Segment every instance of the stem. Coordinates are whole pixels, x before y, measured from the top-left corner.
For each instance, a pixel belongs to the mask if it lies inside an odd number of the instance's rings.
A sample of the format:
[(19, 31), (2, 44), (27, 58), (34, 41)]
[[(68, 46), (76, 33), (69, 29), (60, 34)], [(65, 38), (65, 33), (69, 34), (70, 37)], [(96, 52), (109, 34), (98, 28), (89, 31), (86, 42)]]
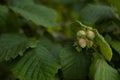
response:
[(79, 21), (77, 20), (76, 22), (80, 24), (82, 27), (87, 28), (87, 26), (83, 24)]

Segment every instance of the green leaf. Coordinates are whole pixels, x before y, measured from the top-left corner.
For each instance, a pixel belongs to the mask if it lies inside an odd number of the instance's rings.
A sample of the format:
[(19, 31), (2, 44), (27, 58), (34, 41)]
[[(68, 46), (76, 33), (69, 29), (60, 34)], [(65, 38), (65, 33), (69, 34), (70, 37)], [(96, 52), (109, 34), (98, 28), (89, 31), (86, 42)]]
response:
[(28, 21), (32, 21), (33, 22), (37, 25), (41, 25), (45, 27), (49, 27), (54, 26), (57, 24), (56, 21), (56, 12), (53, 10), (44, 6), (40, 5), (23, 5), (19, 7), (11, 7), (12, 10), (19, 14)]
[[(119, 74), (116, 69), (113, 68), (105, 62), (105, 60), (101, 58), (97, 58), (95, 59), (94, 59), (93, 63), (91, 65), (90, 70), (90, 74), (91, 80), (119, 80), (120, 79)], [(96, 52), (96, 54), (97, 54), (97, 53)]]
[(55, 80), (55, 75), (60, 67), (61, 66), (57, 63), (56, 62), (54, 58), (46, 48), (39, 44), (38, 45), (37, 47), (26, 52), (26, 54), (14, 65), (13, 70), (14, 75), (16, 75), (16, 77), (17, 77), (21, 80)]
[(9, 5), (16, 6), (28, 5), (29, 3), (29, 5), (34, 4), (34, 0), (7, 0), (7, 2)]
[(62, 70), (64, 78), (64, 80), (86, 80), (87, 76), (89, 69), (88, 71), (90, 61), (89, 57), (88, 57), (86, 52), (83, 52), (83, 51), (79, 53), (80, 52), (78, 52), (73, 48), (67, 47), (63, 49), (62, 50), (60, 56), (62, 66)]
[(89, 5), (84, 8), (84, 9), (80, 11), (80, 17), (79, 17), (81, 22), (82, 22), (87, 25), (92, 26), (96, 23), (96, 22), (101, 21), (108, 19), (113, 19), (117, 17), (115, 11), (112, 7), (101, 5)]
[(111, 4), (116, 8), (117, 8), (117, 10), (119, 13), (120, 15), (120, 1), (118, 0), (105, 0), (107, 1)]
[(96, 33), (95, 41), (100, 50), (100, 51), (105, 58), (106, 59), (109, 61), (111, 61), (112, 57), (113, 53), (112, 55), (112, 50), (109, 45), (105, 40), (103, 36), (98, 33), (96, 29), (95, 33)]
[(110, 43), (113, 49), (116, 50), (120, 55), (120, 41), (114, 40), (113, 39)]
[(3, 6), (0, 5), (0, 29), (1, 27), (0, 32), (7, 30), (6, 29), (6, 22), (8, 15), (8, 11), (7, 7)]
[(29, 46), (29, 45), (28, 41), (26, 37), (22, 35), (12, 34), (4, 34), (0, 36), (0, 61), (8, 60), (16, 58), (18, 55), (22, 56), (24, 52)]
[(66, 4), (72, 3), (72, 4), (80, 1), (81, 0), (53, 0), (54, 2)]
[(3, 15), (8, 15), (8, 10), (6, 6), (4, 6), (0, 5), (0, 18), (6, 17)]
[(12, 11), (10, 11), (8, 7), (0, 5), (0, 30), (1, 34), (3, 32), (10, 32), (14, 33), (15, 32), (19, 32), (19, 27), (16, 16)]
[(54, 43), (50, 40), (47, 38), (40, 38), (39, 43), (40, 44), (48, 49), (50, 52), (54, 57), (58, 63), (60, 63), (60, 59), (59, 55), (62, 47), (60, 44)]

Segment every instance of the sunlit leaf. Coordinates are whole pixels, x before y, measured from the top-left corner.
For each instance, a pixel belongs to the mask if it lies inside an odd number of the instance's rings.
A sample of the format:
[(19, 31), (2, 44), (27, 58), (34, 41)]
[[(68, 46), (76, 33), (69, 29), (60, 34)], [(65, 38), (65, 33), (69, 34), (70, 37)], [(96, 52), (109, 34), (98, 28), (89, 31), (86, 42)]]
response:
[(100, 50), (100, 51), (105, 58), (106, 59), (109, 61), (112, 59), (112, 50), (109, 45), (105, 40), (103, 36), (101, 35), (96, 31), (96, 36), (95, 41), (98, 46)]

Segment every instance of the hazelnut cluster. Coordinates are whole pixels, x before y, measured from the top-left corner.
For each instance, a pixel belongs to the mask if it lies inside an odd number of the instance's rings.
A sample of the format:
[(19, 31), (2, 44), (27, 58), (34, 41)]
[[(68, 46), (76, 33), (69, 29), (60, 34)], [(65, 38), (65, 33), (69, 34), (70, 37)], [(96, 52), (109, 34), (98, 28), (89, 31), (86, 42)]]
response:
[(89, 29), (85, 30), (81, 30), (77, 32), (77, 41), (78, 45), (82, 48), (86, 48), (85, 47), (89, 48), (93, 46), (93, 41), (95, 37), (95, 35), (94, 31), (91, 30), (93, 29)]

